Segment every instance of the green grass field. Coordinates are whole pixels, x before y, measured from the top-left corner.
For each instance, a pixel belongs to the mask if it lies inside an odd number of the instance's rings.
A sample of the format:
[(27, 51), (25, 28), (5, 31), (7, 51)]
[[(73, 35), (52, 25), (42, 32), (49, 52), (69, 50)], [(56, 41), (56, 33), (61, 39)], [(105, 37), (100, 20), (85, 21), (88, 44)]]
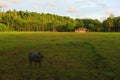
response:
[[(0, 80), (120, 80), (120, 33), (72, 33), (67, 33), (37, 32), (0, 32)], [(41, 67), (38, 67), (30, 66), (28, 60), (28, 55), (30, 51), (38, 51), (42, 52), (45, 57), (43, 60)]]

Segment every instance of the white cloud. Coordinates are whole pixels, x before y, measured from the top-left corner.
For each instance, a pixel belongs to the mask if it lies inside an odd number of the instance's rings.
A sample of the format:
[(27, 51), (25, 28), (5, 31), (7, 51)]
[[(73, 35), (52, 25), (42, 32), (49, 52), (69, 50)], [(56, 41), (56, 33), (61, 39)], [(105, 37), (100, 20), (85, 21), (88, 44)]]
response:
[(108, 15), (112, 14), (113, 12), (111, 8), (106, 5), (108, 4), (100, 3), (96, 3), (101, 6), (102, 6), (105, 11)]
[(33, 7), (34, 9), (39, 10), (41, 8), (39, 6), (35, 5)]
[(37, 1), (35, 1), (33, 2), (31, 3), (35, 5), (41, 5), (45, 3), (43, 2)]
[(91, 7), (95, 7), (96, 5), (94, 2), (94, 0), (76, 0), (75, 3), (75, 5), (79, 6), (81, 8)]
[(58, 4), (53, 1), (51, 1), (47, 3), (49, 4), (48, 5), (52, 7), (58, 6), (56, 5)]
[(17, 3), (21, 2), (19, 1), (21, 0), (12, 0), (12, 2)]
[(11, 4), (5, 1), (0, 1), (0, 8), (10, 8)]
[[(83, 11), (88, 10), (89, 12), (88, 11), (89, 15), (91, 13), (95, 14), (96, 15), (102, 13), (103, 15), (102, 14), (100, 20), (103, 20), (108, 16), (112, 14), (113, 14), (112, 7), (111, 5), (110, 7), (110, 3), (106, 3), (105, 1), (97, 0), (76, 0), (76, 2), (75, 2), (77, 6), (80, 6), (78, 8)], [(84, 12), (84, 16), (86, 14), (87, 16), (87, 13)], [(96, 13), (96, 11), (97, 11), (97, 12)], [(93, 12), (94, 12), (95, 13), (93, 13)], [(101, 13), (98, 13), (99, 12)], [(102, 18), (102, 16), (103, 16), (103, 17)]]
[(71, 13), (76, 13), (78, 10), (74, 7), (72, 6), (68, 8), (68, 12)]

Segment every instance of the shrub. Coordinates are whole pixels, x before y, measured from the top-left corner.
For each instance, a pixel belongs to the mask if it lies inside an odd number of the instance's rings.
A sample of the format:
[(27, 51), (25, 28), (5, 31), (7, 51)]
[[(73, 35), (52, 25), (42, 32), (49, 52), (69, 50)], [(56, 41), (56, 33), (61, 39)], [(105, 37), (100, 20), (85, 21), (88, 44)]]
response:
[(9, 27), (2, 23), (0, 23), (0, 31), (10, 31)]

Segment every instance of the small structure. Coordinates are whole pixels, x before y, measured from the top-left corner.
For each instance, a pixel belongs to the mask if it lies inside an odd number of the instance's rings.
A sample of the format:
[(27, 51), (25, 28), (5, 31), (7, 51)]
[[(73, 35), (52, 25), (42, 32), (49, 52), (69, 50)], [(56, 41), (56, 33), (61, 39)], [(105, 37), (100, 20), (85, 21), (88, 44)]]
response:
[(79, 28), (75, 28), (75, 32), (88, 32), (88, 29), (86, 28), (81, 28), (77, 27)]
[(53, 27), (52, 32), (56, 32), (58, 31), (54, 28)]

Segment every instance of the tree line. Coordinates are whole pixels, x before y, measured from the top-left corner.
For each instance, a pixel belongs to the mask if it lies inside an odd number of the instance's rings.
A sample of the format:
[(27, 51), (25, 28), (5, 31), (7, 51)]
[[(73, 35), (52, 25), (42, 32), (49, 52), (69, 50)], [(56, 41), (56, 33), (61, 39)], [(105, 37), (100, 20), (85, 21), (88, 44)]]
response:
[(116, 32), (120, 31), (120, 17), (115, 17), (111, 16), (107, 18), (107, 19), (102, 22), (96, 19), (78, 19), (80, 18), (75, 19), (65, 16), (61, 16), (53, 14), (45, 13), (41, 13), (25, 11), (7, 10), (9, 11), (3, 12), (5, 11), (0, 11), (0, 31), (53, 31), (66, 32), (75, 31), (73, 30), (77, 27), (83, 28), (87, 28), (90, 31), (95, 31), (102, 32), (100, 31), (112, 32)]

